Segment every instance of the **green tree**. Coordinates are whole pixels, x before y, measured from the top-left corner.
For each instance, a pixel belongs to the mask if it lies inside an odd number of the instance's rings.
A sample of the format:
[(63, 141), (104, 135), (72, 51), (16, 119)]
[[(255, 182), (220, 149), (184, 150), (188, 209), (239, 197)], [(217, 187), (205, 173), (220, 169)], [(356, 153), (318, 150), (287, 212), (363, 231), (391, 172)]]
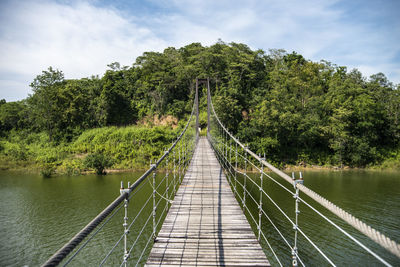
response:
[(4, 133), (9, 131), (13, 129), (20, 130), (29, 127), (29, 114), (28, 107), (25, 100), (21, 101), (11, 102), (0, 104), (0, 132)]
[(59, 92), (65, 84), (64, 76), (62, 72), (49, 67), (47, 71), (42, 71), (42, 74), (37, 76), (31, 84), (31, 86), (33, 93), (28, 99), (28, 103), (30, 107), (35, 123), (39, 130), (45, 130), (49, 135), (51, 141), (60, 133), (58, 131), (61, 127), (60, 122), (63, 115), (63, 111), (58, 104), (59, 100)]
[[(261, 50), (253, 50), (241, 43), (225, 43), (220, 40), (207, 48), (196, 42), (180, 48), (168, 47), (162, 52), (144, 52), (131, 67), (122, 66), (117, 62), (111, 63), (103, 76), (66, 81), (61, 71), (50, 68), (35, 78), (31, 85), (33, 93), (26, 101), (8, 103), (0, 100), (0, 126), (3, 136), (13, 132), (28, 129), (47, 132), (51, 140), (70, 142), (85, 129), (104, 126), (133, 124), (146, 117), (169, 115), (184, 119), (191, 111), (196, 77), (210, 77), (211, 91), (216, 111), (225, 126), (258, 153), (266, 153), (267, 158), (277, 163), (291, 163), (308, 162), (314, 164), (331, 164), (361, 166), (378, 163), (383, 159), (400, 151), (400, 85), (395, 86), (381, 73), (374, 74), (367, 81), (358, 70), (351, 70), (325, 61), (313, 62), (294, 52), (288, 53), (284, 50), (269, 50), (269, 54)], [(200, 89), (200, 106), (203, 112), (206, 106), (206, 92)]]
[(98, 107), (98, 111), (101, 110), (99, 118), (103, 125), (127, 125), (135, 122), (137, 118), (137, 113), (134, 107), (131, 103), (127, 90), (127, 82), (126, 75), (128, 71), (126, 70), (108, 70), (105, 74), (102, 79), (102, 90), (98, 99), (99, 103)]

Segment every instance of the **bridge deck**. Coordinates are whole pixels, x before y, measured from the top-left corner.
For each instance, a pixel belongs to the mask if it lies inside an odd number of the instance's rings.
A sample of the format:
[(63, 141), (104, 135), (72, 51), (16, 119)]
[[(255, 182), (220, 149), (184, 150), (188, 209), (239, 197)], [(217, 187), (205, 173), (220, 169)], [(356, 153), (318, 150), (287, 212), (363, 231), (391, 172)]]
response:
[(246, 218), (242, 212), (232, 192), (224, 174), (206, 138), (201, 138), (196, 148), (192, 161), (161, 229), (156, 239), (147, 262), (145, 266), (180, 266), (184, 265), (195, 266), (222, 266), (226, 265), (233, 266), (266, 266), (270, 265), (251, 228)]

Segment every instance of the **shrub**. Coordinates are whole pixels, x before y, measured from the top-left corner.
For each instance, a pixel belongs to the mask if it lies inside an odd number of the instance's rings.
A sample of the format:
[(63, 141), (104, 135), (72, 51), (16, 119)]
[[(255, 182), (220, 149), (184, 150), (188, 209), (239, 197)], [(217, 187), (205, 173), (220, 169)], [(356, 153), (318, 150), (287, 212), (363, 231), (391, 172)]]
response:
[(5, 154), (11, 157), (12, 159), (17, 160), (23, 161), (27, 160), (29, 154), (27, 149), (24, 145), (20, 144), (6, 142), (4, 149)]
[(54, 164), (50, 163), (45, 163), (42, 165), (41, 174), (44, 178), (48, 178), (52, 176), (55, 171), (55, 167)]
[(85, 158), (84, 163), (85, 167), (95, 169), (95, 170), (98, 175), (102, 175), (106, 174), (105, 169), (105, 168), (110, 167), (113, 165), (111, 158), (101, 153), (93, 153), (95, 154), (90, 154)]
[(62, 168), (68, 176), (79, 175), (81, 172), (82, 167), (82, 163), (80, 159), (65, 159), (61, 167), (63, 167)]

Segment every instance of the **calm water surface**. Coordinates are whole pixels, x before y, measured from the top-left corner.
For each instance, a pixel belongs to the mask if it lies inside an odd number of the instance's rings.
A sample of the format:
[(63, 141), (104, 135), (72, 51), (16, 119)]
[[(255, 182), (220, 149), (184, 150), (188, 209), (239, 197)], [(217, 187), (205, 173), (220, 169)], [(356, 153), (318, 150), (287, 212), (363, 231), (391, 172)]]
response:
[[(119, 182), (135, 181), (142, 173), (127, 173), (102, 176), (91, 175), (71, 177), (64, 176), (48, 179), (44, 179), (37, 175), (6, 172), (0, 172), (0, 266), (37, 266), (41, 264), (119, 195)], [(400, 172), (352, 171), (338, 172), (320, 171), (322, 172), (311, 171), (304, 174), (305, 184), (315, 191), (400, 243)], [(303, 205), (300, 205), (300, 225), (305, 233), (339, 266), (380, 266), (376, 260), (358, 248), (342, 234), (326, 223)], [(90, 265), (97, 265), (101, 260), (99, 256), (107, 252), (122, 233), (122, 211), (105, 228), (71, 266)], [(294, 199), (270, 181), (264, 180), (263, 186), (292, 218), (294, 213)], [(263, 220), (263, 226), (270, 241), (286, 266), (290, 265), (290, 251), (275, 232), (271, 230), (271, 225)], [(293, 242), (293, 231), (288, 223), (271, 204), (267, 199), (263, 199), (265, 209), (282, 231), (289, 242)], [(330, 217), (395, 266), (400, 266), (400, 261), (395, 257), (347, 226), (334, 216)], [(308, 266), (323, 266), (328, 264), (300, 237), (299, 242), (299, 253)], [(133, 217), (146, 200), (151, 188), (148, 183), (130, 204), (129, 214)], [(122, 247), (118, 247), (116, 252), (107, 265), (116, 265), (122, 257)], [(140, 227), (132, 229), (129, 241), (132, 245), (135, 233), (139, 232)], [(258, 190), (248, 182), (250, 190), (258, 200)], [(256, 205), (248, 201), (252, 213), (258, 217)], [(151, 203), (146, 209), (142, 220), (146, 220), (151, 211)], [(145, 247), (147, 239), (139, 240), (140, 247)], [(273, 263), (272, 255), (268, 250), (266, 253)], [(255, 176), (255, 181), (259, 183), (259, 178)], [(304, 199), (314, 204), (309, 198)], [(147, 229), (147, 235), (152, 231)], [(324, 214), (331, 215), (324, 210)]]

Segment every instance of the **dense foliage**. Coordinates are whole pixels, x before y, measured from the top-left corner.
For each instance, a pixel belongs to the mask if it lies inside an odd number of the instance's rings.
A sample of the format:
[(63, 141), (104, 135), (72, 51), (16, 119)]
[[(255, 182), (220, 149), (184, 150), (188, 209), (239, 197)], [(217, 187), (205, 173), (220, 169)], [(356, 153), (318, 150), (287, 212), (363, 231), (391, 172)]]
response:
[[(1, 153), (10, 153), (20, 161), (29, 157), (29, 152), (23, 150), (26, 142), (14, 143), (10, 140), (20, 133), (32, 132), (43, 138), (41, 132), (46, 134), (52, 147), (65, 145), (69, 147), (74, 141), (84, 147), (91, 142), (84, 137), (94, 128), (131, 125), (153, 115), (172, 115), (180, 120), (191, 111), (195, 77), (210, 77), (213, 99), (218, 114), (225, 125), (258, 153), (266, 153), (267, 159), (279, 164), (303, 164), (364, 166), (378, 164), (389, 158), (400, 160), (400, 89), (388, 81), (384, 74), (378, 73), (366, 80), (357, 69), (349, 71), (344, 67), (323, 61), (313, 62), (294, 52), (289, 54), (282, 50), (270, 50), (268, 54), (261, 50), (254, 51), (244, 44), (219, 42), (209, 47), (204, 47), (197, 42), (178, 49), (166, 48), (163, 53), (147, 52), (140, 56), (131, 67), (122, 67), (117, 63), (112, 63), (102, 77), (94, 77), (77, 80), (67, 80), (61, 71), (50, 68), (35, 78), (31, 85), (33, 92), (26, 100), (7, 103), (0, 101), (0, 132), (3, 138), (0, 148)], [(117, 137), (120, 146), (138, 141), (129, 135), (126, 140)], [(135, 153), (130, 147), (113, 156), (123, 159), (128, 153)], [(206, 104), (204, 89), (200, 100), (203, 110)]]
[(178, 128), (173, 129), (168, 126), (147, 127), (141, 126), (117, 127), (112, 126), (85, 130), (76, 140), (66, 143), (55, 144), (49, 140), (49, 136), (45, 132), (37, 133), (31, 133), (24, 131), (11, 131), (8, 137), (0, 142), (0, 169), (8, 169), (25, 167), (29, 169), (39, 169), (44, 176), (50, 176), (56, 171), (72, 175), (81, 173), (93, 169), (97, 172), (102, 173), (104, 169), (101, 167), (107, 168), (111, 166), (118, 169), (140, 169), (147, 168), (151, 160), (158, 159), (168, 145), (169, 146), (176, 137), (178, 132), (182, 130), (183, 125), (180, 124)]
[(112, 166), (113, 164), (112, 159), (102, 153), (93, 153), (95, 154), (90, 154), (85, 157), (84, 163), (85, 167), (95, 169), (97, 175), (101, 175), (106, 174), (105, 169)]

